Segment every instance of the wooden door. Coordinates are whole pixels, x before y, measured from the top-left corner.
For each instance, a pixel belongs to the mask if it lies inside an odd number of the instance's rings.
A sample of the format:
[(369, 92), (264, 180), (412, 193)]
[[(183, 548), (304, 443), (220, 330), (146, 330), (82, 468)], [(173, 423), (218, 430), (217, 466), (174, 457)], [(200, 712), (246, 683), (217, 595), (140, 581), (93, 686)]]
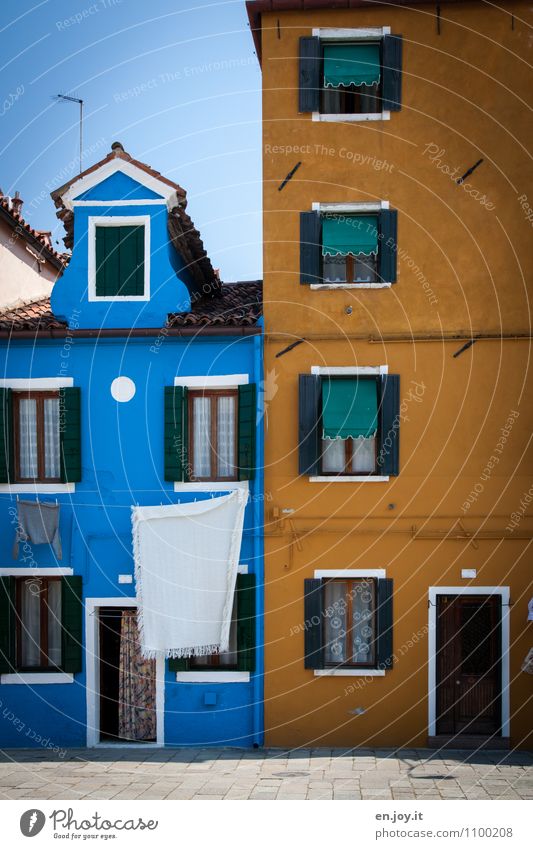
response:
[(501, 596), (439, 595), (437, 602), (437, 734), (468, 734), (491, 735), (501, 731)]

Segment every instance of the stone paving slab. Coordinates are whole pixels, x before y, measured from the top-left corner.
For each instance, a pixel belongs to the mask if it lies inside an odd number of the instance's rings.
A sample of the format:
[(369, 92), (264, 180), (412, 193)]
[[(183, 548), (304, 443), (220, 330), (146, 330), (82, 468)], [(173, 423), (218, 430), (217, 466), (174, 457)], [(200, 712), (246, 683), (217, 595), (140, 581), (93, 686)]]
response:
[(159, 799), (178, 800), (263, 799), (351, 800), (362, 799), (533, 799), (533, 752), (408, 750), (334, 749), (325, 748), (296, 750), (180, 749), (145, 749), (113, 746), (96, 750), (72, 749), (59, 754), (34, 750), (5, 750), (0, 753), (0, 799)]

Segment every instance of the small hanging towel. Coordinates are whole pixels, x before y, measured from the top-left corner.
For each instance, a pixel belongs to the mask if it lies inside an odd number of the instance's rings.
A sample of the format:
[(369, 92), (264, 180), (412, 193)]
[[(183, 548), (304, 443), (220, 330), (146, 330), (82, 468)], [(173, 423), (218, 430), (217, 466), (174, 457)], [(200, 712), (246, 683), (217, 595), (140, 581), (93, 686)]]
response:
[(34, 545), (51, 544), (58, 560), (62, 559), (62, 550), (59, 529), (59, 522), (60, 504), (54, 503), (19, 500), (18, 505), (18, 520), (13, 551), (13, 558), (17, 560), (19, 552), (19, 543), (28, 541)]

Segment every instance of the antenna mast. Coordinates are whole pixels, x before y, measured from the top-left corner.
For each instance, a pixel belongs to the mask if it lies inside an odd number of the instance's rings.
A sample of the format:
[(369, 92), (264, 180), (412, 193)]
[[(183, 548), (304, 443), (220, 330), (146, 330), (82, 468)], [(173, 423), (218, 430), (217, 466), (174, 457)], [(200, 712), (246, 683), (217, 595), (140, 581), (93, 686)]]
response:
[(84, 102), (82, 99), (62, 94), (58, 94), (54, 97), (59, 100), (78, 103), (80, 108), (79, 127), (79, 172), (81, 175), (82, 169), (82, 161), (83, 139), (83, 106)]

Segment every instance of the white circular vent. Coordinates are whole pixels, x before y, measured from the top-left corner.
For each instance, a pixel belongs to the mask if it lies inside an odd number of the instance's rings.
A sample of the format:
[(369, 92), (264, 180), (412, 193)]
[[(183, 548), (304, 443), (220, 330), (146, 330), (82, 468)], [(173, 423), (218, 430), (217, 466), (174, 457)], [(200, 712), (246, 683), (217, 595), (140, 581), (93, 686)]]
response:
[(118, 402), (128, 402), (134, 397), (136, 390), (135, 383), (130, 378), (123, 376), (119, 376), (112, 381), (111, 388), (111, 393), (113, 398)]

